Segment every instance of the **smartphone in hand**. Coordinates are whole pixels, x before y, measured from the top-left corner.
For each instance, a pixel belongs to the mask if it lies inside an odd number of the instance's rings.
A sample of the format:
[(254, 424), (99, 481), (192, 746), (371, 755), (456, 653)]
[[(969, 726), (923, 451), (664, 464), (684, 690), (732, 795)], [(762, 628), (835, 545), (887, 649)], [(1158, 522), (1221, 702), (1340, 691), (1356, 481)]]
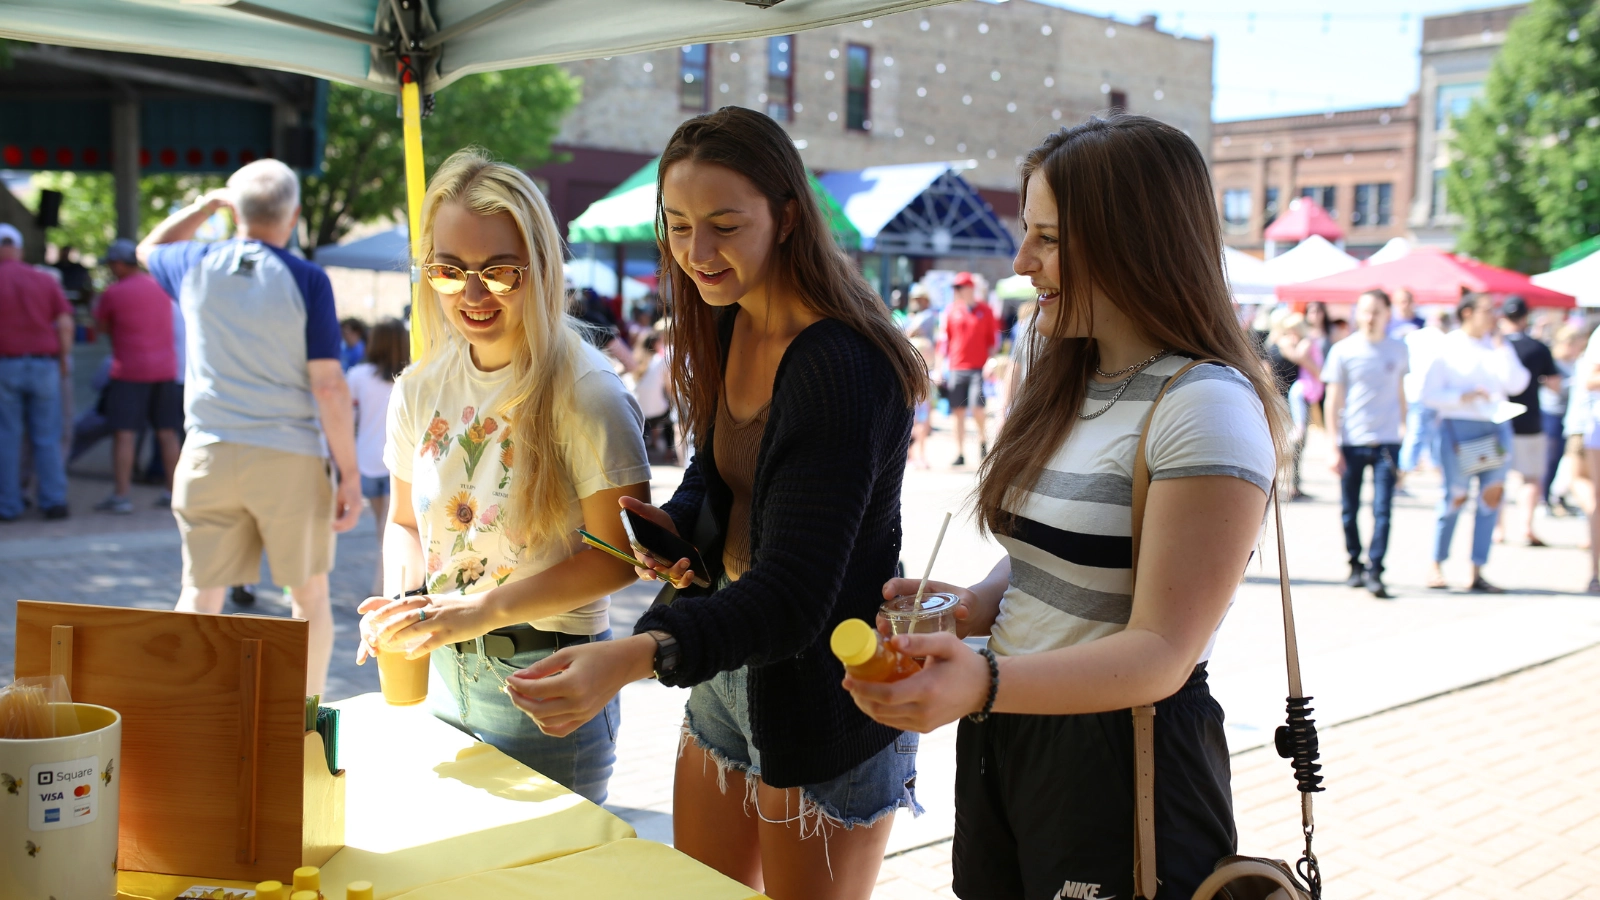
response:
[(671, 565), (686, 557), (690, 562), (690, 576), (693, 583), (701, 587), (711, 587), (707, 576), (708, 570), (697, 549), (689, 542), (631, 510), (624, 509), (621, 513), (622, 524), (634, 549), (646, 552), (656, 559)]

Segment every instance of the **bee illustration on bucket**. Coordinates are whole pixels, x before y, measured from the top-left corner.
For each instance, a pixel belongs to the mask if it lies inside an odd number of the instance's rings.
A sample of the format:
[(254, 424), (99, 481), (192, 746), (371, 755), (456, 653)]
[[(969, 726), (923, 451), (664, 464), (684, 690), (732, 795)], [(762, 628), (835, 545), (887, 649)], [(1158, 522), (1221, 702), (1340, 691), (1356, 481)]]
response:
[(114, 759), (109, 759), (101, 775), (102, 784), (108, 787), (113, 776), (114, 766)]
[(5, 788), (8, 793), (15, 795), (19, 793), (19, 783), (17, 779), (8, 773), (0, 772), (0, 782)]
[(25, 847), (26, 851), (30, 857), (37, 857), (42, 847), (30, 840), (25, 842)]

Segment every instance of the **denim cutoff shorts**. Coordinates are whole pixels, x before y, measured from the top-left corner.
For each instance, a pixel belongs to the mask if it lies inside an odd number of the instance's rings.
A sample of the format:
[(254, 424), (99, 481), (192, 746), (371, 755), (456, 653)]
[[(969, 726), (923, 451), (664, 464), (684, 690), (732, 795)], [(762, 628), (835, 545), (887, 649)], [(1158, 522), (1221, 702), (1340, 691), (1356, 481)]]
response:
[[(804, 833), (808, 814), (815, 811), (823, 821), (849, 829), (859, 825), (870, 826), (901, 808), (911, 809), (916, 816), (924, 812), (915, 795), (916, 762), (919, 734), (903, 731), (896, 740), (870, 758), (831, 780), (800, 786), (801, 806), (795, 818), (801, 822)], [(748, 669), (721, 672), (708, 681), (693, 687), (687, 703), (684, 730), (721, 769), (730, 768), (747, 775), (747, 806), (754, 800), (755, 780), (761, 773), (759, 752), (755, 746), (749, 712)]]
[(383, 477), (371, 477), (363, 475), (360, 478), (362, 496), (368, 499), (374, 499), (388, 496), (390, 492), (390, 480), (387, 476)]

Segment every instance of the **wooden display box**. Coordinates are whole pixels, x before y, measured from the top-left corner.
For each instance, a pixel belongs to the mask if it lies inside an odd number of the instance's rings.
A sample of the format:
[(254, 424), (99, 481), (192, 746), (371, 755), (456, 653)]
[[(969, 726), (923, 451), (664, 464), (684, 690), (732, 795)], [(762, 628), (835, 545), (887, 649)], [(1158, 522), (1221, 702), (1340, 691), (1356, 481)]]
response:
[(17, 677), (65, 675), (74, 701), (110, 706), (123, 716), (122, 758), (114, 762), (121, 774), (119, 869), (245, 881), (284, 879), (299, 865), (321, 865), (344, 845), (345, 777), (328, 773), (321, 736), (304, 730), (308, 626), (304, 620), (242, 615), (220, 615), (24, 601), (17, 605), (15, 670)]

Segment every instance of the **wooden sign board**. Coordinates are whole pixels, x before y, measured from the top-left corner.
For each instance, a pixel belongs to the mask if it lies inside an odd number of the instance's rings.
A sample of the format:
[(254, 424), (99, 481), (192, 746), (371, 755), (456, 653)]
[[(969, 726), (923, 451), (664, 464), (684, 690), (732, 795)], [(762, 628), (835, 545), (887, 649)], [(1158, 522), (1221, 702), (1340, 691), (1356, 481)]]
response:
[(25, 601), (17, 605), (15, 673), (19, 677), (66, 674), (74, 701), (104, 705), (123, 716), (120, 808), (119, 869), (245, 881), (283, 880), (299, 865), (324, 863), (343, 843), (343, 776), (328, 775), (318, 735), (304, 731), (308, 627), (304, 620), (242, 615), (220, 615)]

